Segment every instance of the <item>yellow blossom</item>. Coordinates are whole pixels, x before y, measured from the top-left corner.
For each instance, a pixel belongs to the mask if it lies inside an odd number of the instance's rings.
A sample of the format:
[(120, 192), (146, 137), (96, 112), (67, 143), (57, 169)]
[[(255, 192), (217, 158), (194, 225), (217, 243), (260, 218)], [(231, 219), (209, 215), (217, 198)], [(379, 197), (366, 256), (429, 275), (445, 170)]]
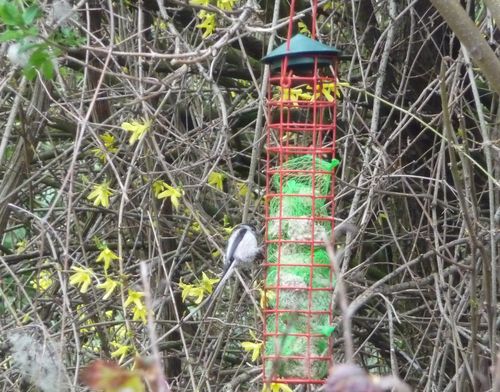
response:
[(217, 7), (221, 9), (221, 10), (230, 11), (233, 9), (234, 5), (236, 2), (236, 0), (217, 0)]
[(200, 233), (201, 231), (201, 226), (199, 222), (193, 222), (190, 226), (190, 230), (195, 233)]
[(142, 308), (136, 307), (133, 310), (133, 321), (139, 321), (139, 320), (146, 324), (147, 321), (147, 311), (146, 307), (140, 307)]
[(47, 270), (46, 271), (45, 269), (41, 271), (35, 279), (30, 281), (30, 283), (34, 289), (35, 289), (39, 292), (43, 292), (47, 290), (53, 283), (53, 281), (51, 277), (51, 273)]
[(237, 181), (236, 186), (238, 190), (238, 195), (242, 197), (245, 197), (249, 190), (247, 184), (243, 182), (238, 182)]
[(254, 362), (259, 358), (260, 354), (263, 344), (263, 342), (257, 339), (256, 339), (255, 335), (252, 330), (250, 333), (252, 336), (256, 341), (254, 342), (246, 341), (241, 343), (242, 348), (246, 351), (252, 353), (251, 361)]
[(24, 252), (26, 249), (28, 243), (27, 240), (24, 239), (17, 242), (15, 246), (16, 248), (15, 250), (16, 254), (20, 254)]
[[(318, 99), (321, 95), (325, 97), (329, 102), (333, 102), (334, 99), (333, 92), (337, 98), (341, 98), (341, 92), (339, 87), (348, 87), (351, 85), (346, 82), (339, 82), (338, 85), (334, 82), (330, 82), (328, 83), (324, 83), (316, 86), (315, 93), (313, 97), (311, 94), (311, 100)], [(307, 86), (307, 90), (312, 90), (312, 86)]]
[(106, 159), (106, 152), (115, 154), (118, 150), (118, 148), (115, 144), (116, 140), (115, 136), (107, 132), (106, 133), (98, 137), (101, 139), (101, 140), (104, 146), (104, 150), (100, 147), (93, 148), (91, 151), (95, 156), (103, 161), (107, 160)]
[(200, 304), (206, 294), (210, 295), (213, 291), (213, 285), (221, 280), (218, 278), (209, 278), (203, 271), (201, 280), (196, 284), (187, 284), (182, 281), (182, 277), (178, 285), (182, 291), (181, 297), (183, 302), (189, 297), (195, 298), (194, 303), (196, 304)]
[(215, 30), (216, 26), (216, 17), (215, 13), (204, 11), (206, 10), (202, 10), (198, 13), (198, 17), (201, 19), (201, 23), (196, 25), (195, 27), (200, 29), (204, 29), (205, 30), (202, 36), (204, 38), (206, 38), (213, 34)]
[(114, 339), (120, 341), (124, 341), (127, 339), (132, 339), (134, 336), (133, 332), (128, 329), (127, 328), (125, 324), (118, 324), (114, 326), (113, 331), (114, 335)]
[(93, 273), (92, 269), (87, 268), (83, 268), (72, 266), (71, 269), (76, 271), (70, 278), (70, 285), (80, 286), (80, 293), (86, 293), (91, 283), (91, 277)]
[(202, 272), (202, 279), (199, 285), (202, 288), (205, 293), (210, 294), (212, 293), (214, 284), (220, 281), (220, 278), (215, 278), (211, 279), (204, 273), (206, 272)]
[(334, 100), (332, 93), (336, 92), (335, 93), (337, 97), (340, 97), (340, 93), (338, 89), (336, 89), (335, 83), (331, 82), (333, 83), (326, 83), (322, 84), (321, 92), (326, 99), (330, 102), (333, 102)]
[(213, 170), (208, 177), (208, 184), (213, 186), (218, 189), (222, 191), (223, 189), (223, 183), (225, 176), (224, 174), (219, 172), (214, 171)]
[(260, 307), (263, 309), (267, 308), (268, 303), (276, 298), (276, 294), (274, 291), (270, 290), (264, 290), (259, 288), (258, 290), (260, 294)]
[(173, 206), (177, 211), (180, 205), (179, 199), (183, 196), (182, 195), (183, 192), (181, 188), (176, 188), (164, 183), (165, 190), (161, 192), (156, 196), (158, 199), (169, 198)]
[(230, 235), (232, 232), (234, 228), (231, 224), (231, 223), (230, 219), (228, 215), (224, 215), (223, 220), (223, 228), (226, 233), (226, 234)]
[(161, 180), (157, 180), (152, 183), (152, 188), (154, 196), (156, 197), (168, 187), (168, 184)]
[(145, 121), (141, 122), (135, 121), (130, 122), (125, 122), (121, 124), (121, 128), (128, 132), (133, 132), (129, 140), (129, 144), (132, 145), (138, 140), (149, 130), (152, 123), (151, 121)]
[(103, 298), (103, 300), (105, 300), (109, 298), (119, 284), (119, 282), (110, 278), (107, 278), (105, 282), (97, 285), (97, 288), (105, 290), (105, 294)]
[(106, 208), (109, 207), (109, 198), (113, 193), (109, 186), (109, 182), (107, 180), (101, 184), (94, 185), (93, 190), (87, 197), (88, 200), (93, 200), (94, 206), (102, 206)]
[(309, 93), (303, 90), (304, 87), (308, 88), (304, 84), (296, 87), (290, 88), (282, 88), (278, 86), (279, 92), (279, 96), (274, 98), (280, 98), (284, 101), (292, 101), (294, 106), (298, 106), (298, 102), (294, 102), (300, 100), (304, 101), (308, 101), (312, 100), (313, 96)]
[(154, 26), (157, 31), (166, 31), (168, 27), (168, 23), (162, 19), (160, 18), (156, 18), (154, 22)]
[(287, 392), (293, 392), (291, 388), (286, 384), (282, 383), (271, 383), (270, 385), (266, 384), (263, 387), (262, 392), (282, 392), (280, 391)]
[(329, 1), (323, 5), (323, 10), (326, 11), (334, 8), (334, 1), (332, 0), (333, 1)]
[(117, 342), (112, 341), (111, 344), (113, 346), (117, 349), (111, 353), (111, 357), (114, 358), (120, 357), (118, 362), (121, 363), (125, 357), (129, 352), (133, 350), (133, 347), (129, 345), (125, 345)]
[(300, 33), (309, 37), (311, 37), (311, 33), (309, 29), (306, 24), (302, 21), (299, 21), (298, 24), (298, 28)]
[(179, 283), (179, 287), (180, 287), (182, 291), (181, 298), (182, 296), (182, 301), (185, 302), (188, 297), (195, 298), (194, 303), (199, 305), (202, 301), (204, 296), (204, 291), (202, 287), (195, 286), (195, 285), (188, 284), (182, 283), (182, 277)]
[(106, 274), (108, 270), (110, 265), (113, 260), (118, 260), (119, 258), (113, 251), (106, 246), (104, 249), (102, 249), (98, 256), (96, 260), (97, 262), (101, 262), (101, 260), (104, 264), (104, 270)]
[(145, 295), (141, 292), (135, 291), (136, 290), (129, 289), (128, 291), (128, 295), (127, 299), (124, 304), (125, 308), (132, 304), (136, 307), (139, 308), (145, 307), (144, 306), (142, 299)]

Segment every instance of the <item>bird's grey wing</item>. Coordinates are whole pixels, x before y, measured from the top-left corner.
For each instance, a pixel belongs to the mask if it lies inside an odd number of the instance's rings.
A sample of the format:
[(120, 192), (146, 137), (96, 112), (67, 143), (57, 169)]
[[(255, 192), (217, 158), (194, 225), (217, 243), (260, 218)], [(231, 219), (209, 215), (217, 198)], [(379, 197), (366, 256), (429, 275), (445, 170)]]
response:
[(237, 251), (240, 245), (240, 243), (245, 237), (247, 230), (246, 228), (240, 228), (240, 229), (232, 233), (228, 241), (229, 247), (227, 250), (224, 261), (225, 264), (224, 267), (225, 272), (229, 267), (230, 265), (234, 263)]

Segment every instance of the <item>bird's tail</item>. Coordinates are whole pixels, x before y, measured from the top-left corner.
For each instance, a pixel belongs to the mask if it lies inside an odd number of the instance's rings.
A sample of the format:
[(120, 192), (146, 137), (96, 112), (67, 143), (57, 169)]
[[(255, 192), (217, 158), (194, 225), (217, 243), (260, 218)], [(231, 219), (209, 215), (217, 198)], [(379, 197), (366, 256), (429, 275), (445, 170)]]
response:
[(234, 262), (227, 266), (224, 270), (221, 278), (217, 286), (210, 296), (206, 298), (206, 300), (201, 304), (205, 305), (208, 303), (207, 309), (205, 313), (204, 318), (208, 316), (215, 302), (215, 301), (222, 291), (227, 281), (233, 273), (235, 266)]

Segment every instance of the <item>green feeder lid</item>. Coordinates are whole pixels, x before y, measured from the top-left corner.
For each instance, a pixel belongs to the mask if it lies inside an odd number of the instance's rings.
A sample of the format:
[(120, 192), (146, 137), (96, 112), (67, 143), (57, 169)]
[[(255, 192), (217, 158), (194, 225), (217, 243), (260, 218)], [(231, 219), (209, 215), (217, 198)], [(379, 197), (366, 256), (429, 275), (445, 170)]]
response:
[(283, 58), (288, 56), (288, 64), (293, 67), (300, 66), (310, 66), (314, 64), (314, 56), (326, 56), (318, 58), (318, 64), (323, 65), (327, 65), (331, 63), (329, 59), (324, 57), (337, 55), (341, 52), (337, 48), (326, 45), (318, 41), (312, 39), (302, 34), (298, 34), (291, 38), (290, 43), (289, 50), (287, 50), (287, 44), (285, 43), (281, 45), (266, 56), (261, 60), (267, 64), (271, 64), (273, 69), (280, 67)]

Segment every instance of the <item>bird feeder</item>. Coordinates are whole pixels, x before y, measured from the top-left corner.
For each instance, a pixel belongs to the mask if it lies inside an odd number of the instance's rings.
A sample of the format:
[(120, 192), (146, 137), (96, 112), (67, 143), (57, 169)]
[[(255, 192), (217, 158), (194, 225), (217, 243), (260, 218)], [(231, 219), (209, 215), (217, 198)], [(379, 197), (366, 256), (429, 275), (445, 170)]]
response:
[(334, 272), (324, 243), (331, 238), (334, 227), (334, 168), (339, 164), (335, 157), (335, 147), (338, 50), (301, 34), (291, 37), (290, 31), (288, 40), (262, 59), (271, 67), (267, 96), (266, 185), (266, 202), (265, 206), (266, 232), (265, 236), (266, 248), (264, 291), (266, 302), (264, 322), (263, 383), (317, 384), (324, 383), (332, 357), (333, 305)]

